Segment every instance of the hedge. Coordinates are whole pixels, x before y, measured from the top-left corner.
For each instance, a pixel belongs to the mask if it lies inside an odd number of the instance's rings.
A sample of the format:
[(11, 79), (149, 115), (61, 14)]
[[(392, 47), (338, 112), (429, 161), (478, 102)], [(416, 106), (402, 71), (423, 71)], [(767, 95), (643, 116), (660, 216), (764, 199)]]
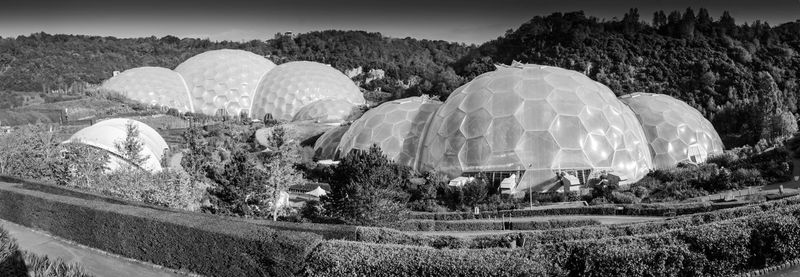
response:
[(536, 253), (545, 253), (551, 267), (548, 275), (575, 276), (725, 276), (780, 264), (800, 258), (800, 222), (795, 215), (800, 215), (800, 206), (793, 207), (682, 229), (655, 234), (619, 237), (594, 240), (580, 240), (540, 245), (530, 249), (522, 249), (517, 251)]
[(477, 214), (465, 212), (432, 213), (420, 212), (414, 212), (410, 214), (410, 219), (423, 220), (439, 220), (443, 221), (513, 217), (551, 216), (556, 215), (618, 215), (641, 216), (665, 216), (684, 215), (712, 211), (720, 209), (746, 205), (748, 203), (729, 203), (713, 204), (706, 202), (695, 202), (697, 203), (679, 204), (635, 204), (613, 205), (604, 205), (577, 207), (570, 207), (546, 209), (528, 210), (520, 210), (488, 211)]
[(490, 221), (445, 221), (423, 220), (411, 220), (392, 226), (396, 229), (403, 231), (481, 231), (504, 230), (541, 230), (576, 227), (595, 225), (600, 225), (599, 221), (592, 219), (558, 220), (554, 220), (544, 221), (520, 221), (516, 222)]
[(546, 272), (540, 255), (531, 255), (516, 251), (504, 249), (435, 249), (426, 247), (378, 244), (334, 240), (322, 242), (310, 256), (307, 262), (308, 267), (305, 273), (309, 276), (543, 276)]
[[(305, 266), (304, 259), (322, 239), (322, 235), (299, 231), (279, 230), (265, 224), (256, 224), (201, 214), (172, 212), (141, 207), (113, 204), (20, 189), (8, 184), (0, 183), (0, 218), (26, 226), (44, 230), (57, 236), (91, 247), (176, 269), (181, 269), (212, 276), (289, 276), (302, 271)], [(288, 224), (274, 226), (285, 228)]]

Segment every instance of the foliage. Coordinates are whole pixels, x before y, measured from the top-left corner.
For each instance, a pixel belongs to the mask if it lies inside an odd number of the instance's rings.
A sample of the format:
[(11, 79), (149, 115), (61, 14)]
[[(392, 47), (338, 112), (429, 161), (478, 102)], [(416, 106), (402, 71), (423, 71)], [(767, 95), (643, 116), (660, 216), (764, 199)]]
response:
[(20, 250), (15, 240), (9, 234), (6, 230), (0, 227), (0, 273), (4, 276), (20, 276), (43, 277), (90, 277), (91, 275), (85, 273), (82, 267), (76, 264), (67, 264), (59, 258), (55, 259), (51, 259), (46, 256), (41, 256), (25, 251)]
[(374, 145), (367, 151), (355, 151), (347, 155), (334, 170), (331, 186), (332, 191), (327, 197), (323, 198), (326, 210), (333, 217), (339, 218), (351, 224), (366, 225), (383, 225), (404, 220), (408, 211), (406, 207), (409, 197), (405, 191), (409, 186), (410, 168), (393, 163), (382, 153), (378, 146)]
[(530, 257), (504, 249), (480, 249), (476, 250), (454, 249), (436, 249), (421, 247), (384, 244), (375, 244), (340, 241), (324, 241), (310, 255), (306, 274), (310, 276), (541, 276), (545, 275), (544, 265), (538, 260), (538, 255), (530, 255)]
[(137, 126), (132, 120), (125, 124), (126, 131), (126, 135), (124, 139), (120, 141), (116, 141), (114, 145), (116, 149), (122, 156), (125, 160), (137, 166), (141, 167), (148, 158), (147, 156), (142, 154), (145, 146), (144, 145), (140, 138), (140, 133)]

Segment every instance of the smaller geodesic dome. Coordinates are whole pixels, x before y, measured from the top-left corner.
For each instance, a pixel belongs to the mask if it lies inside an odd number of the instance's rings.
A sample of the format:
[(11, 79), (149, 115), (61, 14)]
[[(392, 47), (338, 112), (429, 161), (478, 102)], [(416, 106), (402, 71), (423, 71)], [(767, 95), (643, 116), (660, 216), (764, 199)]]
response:
[(420, 147), (426, 128), (437, 108), (441, 106), (441, 102), (420, 97), (412, 97), (384, 103), (368, 111), (352, 124), (342, 138), (337, 149), (341, 155), (347, 155), (352, 149), (367, 150), (374, 144), (378, 145), (388, 158), (400, 164), (415, 167), (418, 160)]
[(103, 121), (82, 129), (74, 134), (65, 142), (86, 144), (110, 152), (112, 158), (108, 166), (112, 170), (118, 168), (121, 161), (125, 161), (121, 152), (117, 149), (116, 144), (121, 143), (127, 136), (127, 124), (135, 124), (139, 132), (138, 140), (143, 144), (143, 148), (139, 154), (146, 159), (139, 167), (152, 172), (158, 172), (162, 170), (161, 163), (165, 150), (168, 148), (167, 144), (161, 136), (153, 129), (147, 125), (138, 121), (127, 119), (111, 119)]
[(316, 101), (327, 99), (335, 99), (347, 101), (353, 106), (364, 104), (365, 101), (361, 92), (354, 82), (341, 72), (329, 66), (320, 63), (304, 61), (296, 61), (282, 64), (271, 70), (259, 84), (254, 97), (251, 112), (254, 118), (262, 118), (267, 114), (271, 114), (273, 118), (280, 120), (292, 120), (302, 108)]
[(244, 50), (223, 49), (204, 52), (188, 59), (176, 67), (175, 71), (179, 73), (184, 79), (188, 88), (196, 112), (212, 115), (222, 110), (231, 115), (238, 115), (242, 112), (249, 112), (256, 88), (266, 73), (275, 67), (274, 63), (259, 55)]
[(354, 107), (354, 105), (348, 101), (340, 99), (323, 99), (311, 103), (301, 108), (294, 116), (293, 121), (314, 121), (322, 123), (331, 122), (333, 123), (338, 122), (343, 122), (351, 113)]
[(622, 96), (619, 99), (630, 107), (636, 115), (642, 125), (648, 141), (655, 168), (662, 169), (674, 167), (680, 162), (703, 163), (711, 154), (718, 154), (723, 152), (723, 144), (718, 134), (711, 123), (698, 111), (684, 102), (667, 95), (647, 93), (634, 93)]
[(167, 68), (155, 67), (140, 67), (129, 69), (107, 80), (102, 84), (102, 88), (120, 93), (129, 98), (150, 105), (159, 105), (177, 109), (181, 112), (192, 112), (193, 108), (187, 87), (182, 76), (176, 72)]
[(351, 126), (340, 126), (335, 128), (334, 128), (327, 131), (320, 136), (314, 144), (315, 158), (319, 160), (335, 159), (338, 155), (337, 156), (336, 150), (340, 142), (342, 137), (349, 128)]

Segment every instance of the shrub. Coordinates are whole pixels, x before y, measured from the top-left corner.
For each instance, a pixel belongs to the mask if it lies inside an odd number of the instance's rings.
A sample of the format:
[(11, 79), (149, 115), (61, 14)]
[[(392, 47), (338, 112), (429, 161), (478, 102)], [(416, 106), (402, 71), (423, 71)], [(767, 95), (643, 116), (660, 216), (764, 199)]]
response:
[(758, 268), (777, 264), (800, 257), (800, 223), (796, 217), (786, 215), (774, 214), (755, 218), (750, 222), (753, 230), (750, 240), (751, 243), (752, 265)]
[(750, 237), (751, 229), (745, 224), (741, 222), (727, 222), (725, 223), (714, 223), (700, 226), (692, 227), (677, 232), (677, 238), (687, 243), (691, 251), (698, 253), (706, 257), (706, 264), (703, 271), (704, 274), (710, 276), (730, 276), (742, 270), (746, 269), (751, 254), (750, 249)]
[(545, 275), (545, 267), (537, 261), (538, 255), (533, 255), (526, 257), (521, 253), (503, 249), (484, 249), (478, 250), (456, 249), (436, 249), (425, 247), (375, 244), (341, 241), (325, 241), (320, 244), (308, 258), (306, 272), (307, 276), (540, 276)]
[(407, 203), (410, 196), (403, 190), (409, 187), (410, 168), (391, 162), (375, 144), (368, 151), (355, 151), (347, 155), (334, 170), (331, 187), (332, 191), (328, 196), (323, 198), (326, 209), (332, 217), (339, 218), (351, 224), (366, 225), (383, 225), (402, 221), (406, 219), (408, 212)]

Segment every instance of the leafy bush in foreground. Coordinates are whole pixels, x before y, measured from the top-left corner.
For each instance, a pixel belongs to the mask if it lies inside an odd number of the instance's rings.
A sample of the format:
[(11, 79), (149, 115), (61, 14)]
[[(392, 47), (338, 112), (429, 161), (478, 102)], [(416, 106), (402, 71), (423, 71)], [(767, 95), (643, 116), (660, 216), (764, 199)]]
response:
[(15, 240), (11, 237), (5, 229), (0, 228), (0, 276), (58, 277), (90, 277), (91, 275), (84, 273), (82, 268), (78, 265), (68, 264), (64, 263), (61, 259), (52, 260), (46, 256), (41, 256), (25, 251), (19, 250)]

